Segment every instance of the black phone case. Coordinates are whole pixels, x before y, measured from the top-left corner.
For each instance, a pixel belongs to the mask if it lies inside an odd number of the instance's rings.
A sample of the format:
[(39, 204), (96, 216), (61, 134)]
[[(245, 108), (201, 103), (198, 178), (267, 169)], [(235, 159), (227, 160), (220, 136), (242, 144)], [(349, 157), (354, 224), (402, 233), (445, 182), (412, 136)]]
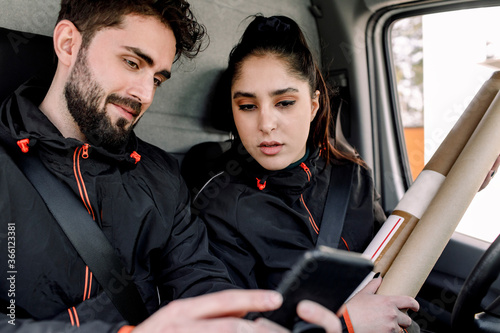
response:
[(287, 328), (292, 329), (297, 320), (296, 309), (298, 303), (302, 300), (310, 300), (319, 303), (335, 313), (362, 281), (373, 270), (373, 263), (359, 254), (324, 247), (306, 252), (302, 259), (298, 261), (284, 277), (277, 289), (283, 296), (283, 304), (279, 309), (264, 314), (265, 317)]

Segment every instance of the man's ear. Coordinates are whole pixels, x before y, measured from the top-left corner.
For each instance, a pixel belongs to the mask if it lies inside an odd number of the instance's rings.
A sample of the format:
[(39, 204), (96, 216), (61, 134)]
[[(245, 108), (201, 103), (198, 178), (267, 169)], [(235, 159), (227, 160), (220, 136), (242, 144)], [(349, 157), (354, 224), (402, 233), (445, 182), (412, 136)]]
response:
[(54, 49), (59, 60), (59, 62), (63, 64), (68, 67), (71, 67), (73, 62), (75, 61), (81, 44), (81, 35), (77, 28), (71, 21), (67, 20), (60, 20), (54, 29), (53, 41), (54, 45)]

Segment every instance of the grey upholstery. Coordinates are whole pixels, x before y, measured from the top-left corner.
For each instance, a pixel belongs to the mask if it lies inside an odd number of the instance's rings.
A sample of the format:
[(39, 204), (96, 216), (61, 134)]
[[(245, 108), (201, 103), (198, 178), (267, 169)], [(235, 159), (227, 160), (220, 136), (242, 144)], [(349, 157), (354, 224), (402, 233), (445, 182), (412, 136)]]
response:
[[(305, 31), (312, 46), (319, 54), (319, 42), (315, 20), (309, 10), (310, 0), (257, 0), (253, 1), (239, 0), (190, 0), (195, 15), (207, 28), (210, 38), (210, 43), (206, 50), (192, 61), (184, 61), (174, 64), (172, 78), (157, 91), (154, 103), (136, 128), (139, 137), (181, 157), (193, 145), (207, 141), (226, 141), (229, 137), (226, 131), (214, 128), (213, 123), (209, 121), (209, 112), (211, 93), (220, 74), (226, 65), (229, 52), (240, 37), (248, 22), (244, 20), (250, 15), (261, 13), (265, 15), (283, 14), (296, 19)], [(56, 21), (59, 7), (59, 0), (34, 1), (30, 0), (0, 0), (0, 27), (50, 36)], [(49, 51), (42, 50), (33, 54), (35, 58), (44, 55)]]

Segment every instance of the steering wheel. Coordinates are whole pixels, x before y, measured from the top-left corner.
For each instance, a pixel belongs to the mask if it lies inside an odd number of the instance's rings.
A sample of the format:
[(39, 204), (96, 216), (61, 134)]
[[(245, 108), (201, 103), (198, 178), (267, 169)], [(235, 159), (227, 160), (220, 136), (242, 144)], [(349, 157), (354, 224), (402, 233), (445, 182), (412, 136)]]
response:
[[(479, 328), (481, 332), (500, 332), (500, 318), (492, 315), (480, 322), (474, 320), (475, 314), (481, 310), (481, 301), (486, 295), (490, 287), (500, 275), (500, 234), (482, 256), (466, 280), (459, 294), (453, 309), (451, 323), (454, 330), (473, 332)], [(500, 300), (500, 296), (493, 303), (499, 310)]]

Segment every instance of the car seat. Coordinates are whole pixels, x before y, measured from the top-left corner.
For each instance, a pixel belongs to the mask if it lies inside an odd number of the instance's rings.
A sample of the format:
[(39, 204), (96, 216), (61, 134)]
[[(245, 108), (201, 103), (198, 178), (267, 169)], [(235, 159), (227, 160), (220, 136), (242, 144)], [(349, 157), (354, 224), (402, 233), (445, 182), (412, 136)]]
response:
[[(224, 170), (224, 153), (231, 148), (231, 141), (216, 142), (216, 141), (198, 143), (190, 148), (184, 156), (181, 166), (181, 173), (185, 180), (193, 198), (214, 175)], [(225, 70), (219, 76), (215, 86), (210, 97), (207, 125), (217, 130), (230, 133), (236, 126), (232, 123), (231, 110), (230, 81)], [(357, 154), (344, 135), (344, 128), (349, 128), (348, 115), (348, 107), (349, 96), (346, 88), (340, 86), (335, 88), (331, 98), (332, 119), (335, 119), (334, 128), (332, 125), (331, 134), (334, 138), (332, 141), (337, 149), (352, 154)]]
[(36, 76), (44, 80), (51, 80), (55, 71), (56, 65), (56, 60), (51, 37), (23, 32), (4, 28), (0, 28), (0, 102), (2, 102), (22, 84), (31, 77)]

